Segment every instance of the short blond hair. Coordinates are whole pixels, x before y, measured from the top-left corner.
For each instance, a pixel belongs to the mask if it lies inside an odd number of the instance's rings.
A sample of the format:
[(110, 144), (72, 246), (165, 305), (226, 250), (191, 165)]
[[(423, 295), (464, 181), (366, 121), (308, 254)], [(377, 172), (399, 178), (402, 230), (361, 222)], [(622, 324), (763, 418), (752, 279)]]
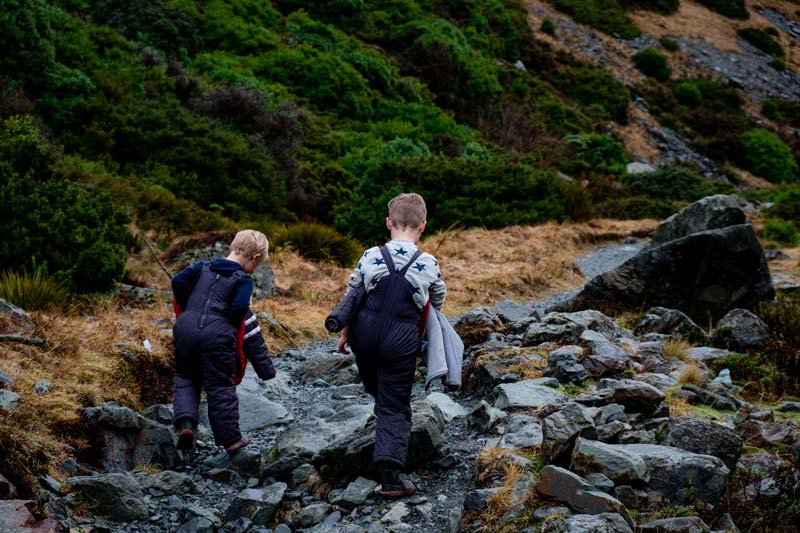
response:
[(267, 259), (269, 244), (267, 238), (264, 234), (258, 231), (248, 229), (246, 230), (238, 231), (230, 245), (231, 251), (235, 253), (241, 254), (249, 258), (254, 258), (257, 254), (261, 255), (262, 260)]
[(416, 193), (403, 193), (390, 200), (388, 204), (389, 218), (394, 226), (401, 227), (416, 227), (426, 221), (427, 215), (427, 210), (425, 202), (422, 196)]

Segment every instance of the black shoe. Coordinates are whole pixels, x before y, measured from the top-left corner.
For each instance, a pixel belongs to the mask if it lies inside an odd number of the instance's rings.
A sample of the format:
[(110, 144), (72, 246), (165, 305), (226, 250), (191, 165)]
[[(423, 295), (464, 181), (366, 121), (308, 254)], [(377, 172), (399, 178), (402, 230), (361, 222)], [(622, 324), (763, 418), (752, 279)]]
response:
[(175, 426), (176, 432), (178, 436), (177, 444), (176, 446), (178, 450), (184, 451), (188, 451), (192, 449), (194, 444), (194, 437), (195, 425), (189, 418), (183, 418), (176, 421)]
[(381, 474), (382, 487), (379, 493), (382, 498), (387, 499), (393, 499), (411, 495), (416, 492), (416, 486), (412, 481), (400, 479), (400, 470), (393, 468), (383, 468)]

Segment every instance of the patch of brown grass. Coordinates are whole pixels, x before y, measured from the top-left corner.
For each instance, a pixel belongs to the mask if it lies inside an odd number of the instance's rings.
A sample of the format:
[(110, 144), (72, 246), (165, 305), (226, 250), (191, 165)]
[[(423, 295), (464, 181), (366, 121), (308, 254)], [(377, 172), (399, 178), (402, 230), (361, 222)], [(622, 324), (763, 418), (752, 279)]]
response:
[(546, 360), (537, 361), (533, 360), (525, 360), (525, 361), (509, 366), (508, 371), (511, 373), (517, 373), (521, 376), (523, 380), (535, 379), (543, 376), (543, 369), (548, 365)]
[(673, 393), (673, 391), (667, 391), (665, 402), (669, 408), (670, 416), (674, 417), (691, 415), (693, 413), (693, 409), (690, 403), (684, 398)]
[(697, 365), (693, 363), (689, 363), (682, 367), (677, 378), (678, 383), (682, 385), (685, 384), (692, 384), (697, 386), (701, 386), (705, 379), (704, 373), (699, 369)]
[(689, 350), (694, 346), (685, 339), (672, 337), (664, 341), (663, 346), (664, 357), (668, 360), (675, 358), (681, 361), (687, 361)]

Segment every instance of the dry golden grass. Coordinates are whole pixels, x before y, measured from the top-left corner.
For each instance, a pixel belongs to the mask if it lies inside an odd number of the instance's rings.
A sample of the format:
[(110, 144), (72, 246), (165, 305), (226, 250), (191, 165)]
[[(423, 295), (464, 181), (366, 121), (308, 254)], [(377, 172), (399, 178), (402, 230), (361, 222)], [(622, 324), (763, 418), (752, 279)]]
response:
[(544, 368), (548, 365), (546, 359), (540, 361), (528, 360), (509, 366), (508, 369), (508, 373), (517, 373), (521, 376), (523, 380), (534, 379), (542, 377)]
[(669, 391), (666, 396), (665, 402), (669, 408), (670, 416), (674, 417), (691, 415), (693, 411), (691, 404), (684, 398), (676, 395)]
[(685, 362), (688, 357), (688, 353), (692, 346), (686, 339), (672, 337), (664, 341), (663, 345), (664, 357), (668, 360), (675, 358)]
[(689, 363), (682, 367), (677, 378), (677, 382), (682, 385), (685, 384), (690, 384), (698, 386), (702, 385), (705, 379), (705, 373), (694, 363)]

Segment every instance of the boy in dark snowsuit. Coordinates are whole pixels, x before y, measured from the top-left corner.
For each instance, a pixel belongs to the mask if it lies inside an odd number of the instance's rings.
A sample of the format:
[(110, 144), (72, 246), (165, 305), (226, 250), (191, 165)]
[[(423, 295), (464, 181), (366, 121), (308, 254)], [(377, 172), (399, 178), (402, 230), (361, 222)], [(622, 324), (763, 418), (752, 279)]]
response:
[(411, 480), (400, 480), (400, 470), (406, 462), (411, 428), (411, 412), (410, 399), (417, 358), (420, 353), (423, 316), (431, 304), (438, 309), (444, 304), (446, 289), (435, 258), (420, 251), (417, 244), (426, 224), (426, 205), (419, 194), (410, 193), (397, 196), (389, 202), (389, 216), (385, 221), (393, 239), (385, 245), (368, 249), (348, 281), (347, 293), (363, 285), (367, 292), (365, 303), (350, 325), (343, 330), (338, 345), (339, 352), (347, 353), (346, 344), (352, 347), (362, 381), (366, 390), (375, 400), (376, 426), (376, 441), (373, 459), (381, 471), (382, 497), (393, 498), (413, 494), (416, 488)]
[(239, 430), (238, 401), (235, 388), (243, 373), (240, 354), (247, 354), (258, 376), (262, 379), (271, 379), (275, 373), (255, 316), (248, 310), (253, 284), (250, 274), (267, 258), (268, 242), (262, 233), (252, 230), (238, 232), (231, 244), (231, 252), (227, 258), (197, 263), (179, 272), (171, 282), (179, 314), (174, 329), (176, 368), (174, 379), (174, 422), (178, 438), (178, 448), (186, 450), (192, 448), (194, 431), (197, 425), (201, 387), (206, 390), (210, 422), (215, 441), (231, 455), (250, 442)]

